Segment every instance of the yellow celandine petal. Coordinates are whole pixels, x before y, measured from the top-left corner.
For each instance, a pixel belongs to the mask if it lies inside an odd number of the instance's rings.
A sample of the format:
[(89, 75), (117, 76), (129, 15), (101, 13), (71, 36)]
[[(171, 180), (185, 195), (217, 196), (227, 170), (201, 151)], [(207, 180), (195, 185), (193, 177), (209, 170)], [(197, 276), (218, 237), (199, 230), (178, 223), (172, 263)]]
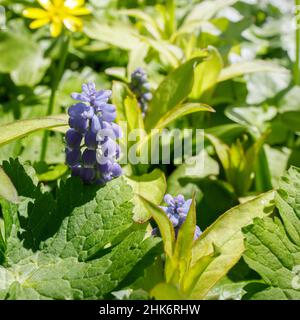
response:
[(48, 12), (42, 9), (34, 8), (28, 8), (23, 11), (23, 15), (28, 18), (33, 19), (43, 19), (48, 17)]
[(85, 0), (66, 0), (64, 6), (71, 9), (81, 7), (85, 4)]
[(57, 37), (61, 34), (62, 30), (62, 22), (59, 20), (55, 21), (53, 21), (50, 26), (50, 30), (52, 37)]
[(64, 6), (64, 4), (65, 0), (52, 0), (53, 2), (54, 7), (59, 8), (63, 6)]
[(91, 11), (87, 8), (83, 7), (81, 8), (75, 8), (70, 10), (70, 14), (72, 15), (79, 16), (83, 15), (87, 15), (91, 14)]
[(63, 22), (66, 28), (72, 32), (81, 31), (83, 27), (83, 23), (81, 19), (76, 17), (70, 16), (69, 16), (65, 18), (64, 17)]
[(53, 6), (50, 0), (37, 0), (42, 7), (47, 10), (51, 9), (52, 7), (53, 9)]
[(50, 21), (50, 19), (48, 18), (44, 19), (39, 19), (34, 21), (30, 24), (30, 28), (32, 29), (36, 29), (41, 27), (49, 23)]
[(85, 0), (37, 0), (44, 9), (34, 8), (29, 8), (23, 11), (23, 15), (28, 18), (36, 20), (30, 24), (30, 28), (35, 29), (43, 26), (46, 24), (50, 23), (50, 29), (52, 37), (56, 37), (60, 35), (62, 31), (63, 25), (72, 32), (81, 31), (83, 28), (83, 21), (79, 18), (77, 16), (89, 15), (91, 12), (88, 8), (84, 7)]

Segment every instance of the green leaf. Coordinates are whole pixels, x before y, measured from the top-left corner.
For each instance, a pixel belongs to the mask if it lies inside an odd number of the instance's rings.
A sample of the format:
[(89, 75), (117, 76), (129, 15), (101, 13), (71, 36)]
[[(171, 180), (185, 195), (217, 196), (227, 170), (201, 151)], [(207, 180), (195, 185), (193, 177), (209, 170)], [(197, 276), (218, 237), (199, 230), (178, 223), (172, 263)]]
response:
[(256, 198), (250, 201), (235, 207), (226, 212), (209, 227), (205, 230), (199, 239), (195, 243), (193, 247), (192, 261), (192, 265), (196, 264), (198, 260), (205, 256), (213, 255), (214, 249), (214, 245), (218, 247), (219, 255), (214, 258), (200, 277), (195, 286), (191, 295), (191, 299), (203, 299), (210, 290), (240, 259), (244, 251), (244, 237), (242, 232), (242, 228), (250, 223), (256, 217), (263, 217), (273, 213), (273, 208), (274, 192), (271, 191)]
[[(182, 226), (180, 227), (176, 241), (175, 245), (174, 254), (172, 259), (176, 261), (178, 264), (176, 272), (175, 272), (178, 276), (179, 282), (181, 278), (184, 284), (183, 286), (183, 290), (185, 293), (186, 289), (185, 284), (187, 280), (187, 275), (192, 270), (188, 270), (189, 268), (191, 258), (193, 242), (194, 242), (194, 235), (196, 227), (196, 206), (195, 197), (193, 196), (192, 202), (186, 219)], [(173, 274), (172, 281), (176, 280), (175, 279)]]
[(114, 23), (110, 24), (98, 22), (97, 20), (93, 19), (91, 21), (87, 21), (84, 25), (84, 31), (89, 38), (110, 44), (110, 45), (126, 50), (131, 50), (136, 48), (140, 43), (137, 32), (132, 28), (121, 23)]
[(264, 165), (266, 170), (267, 166), (267, 162), (263, 162), (260, 156), (261, 149), (266, 138), (266, 134), (259, 137), (246, 151), (240, 140), (230, 146), (228, 146), (217, 138), (207, 133), (207, 138), (211, 141), (221, 162), (225, 172), (227, 181), (233, 186), (235, 191), (238, 196), (244, 196), (251, 186), (253, 178), (253, 174), (256, 168), (258, 181), (257, 182), (257, 186), (266, 189), (265, 191), (271, 189), (270, 179), (267, 176), (268, 172), (265, 172), (265, 177), (264, 185), (261, 185), (263, 176), (259, 175), (261, 170), (260, 166)]
[(195, 6), (193, 9), (186, 18), (184, 22), (186, 24), (196, 21), (207, 21), (213, 18), (217, 13), (223, 9), (236, 3), (239, 0), (215, 0), (214, 2), (208, 1), (203, 1)]
[(226, 125), (221, 125), (206, 129), (206, 133), (213, 135), (217, 137), (222, 140), (222, 141), (231, 142), (240, 136), (246, 131), (245, 127), (242, 126), (237, 124), (224, 124)]
[(300, 122), (299, 120), (300, 112), (296, 111), (288, 111), (290, 112), (286, 112), (280, 115), (280, 119), (284, 126), (291, 130), (299, 132), (300, 130)]
[(299, 119), (300, 111), (300, 98), (299, 100), (300, 86), (296, 86), (292, 88), (280, 99), (279, 104), (279, 108), (280, 118), (282, 125), (291, 130), (296, 131), (300, 131), (300, 123)]
[(208, 57), (195, 68), (194, 84), (190, 96), (193, 100), (201, 99), (206, 102), (210, 99), (211, 95), (216, 84), (220, 73), (223, 67), (223, 60), (220, 54), (216, 48), (210, 46), (208, 49)]
[(202, 275), (214, 259), (215, 254), (214, 252), (210, 254), (210, 255), (202, 257), (191, 267), (189, 268), (183, 278), (182, 283), (182, 291), (188, 296), (189, 296), (193, 295), (195, 286), (196, 286), (200, 276)]
[(149, 130), (153, 128), (166, 113), (170, 110), (183, 102), (187, 97), (192, 89), (193, 84), (194, 80), (194, 69), (197, 64), (201, 59), (199, 58), (195, 58), (188, 61), (180, 66), (168, 75), (162, 82), (154, 94), (153, 100), (149, 107), (149, 110), (146, 119), (146, 128)]
[(212, 289), (206, 297), (207, 300), (241, 300), (243, 295), (245, 294), (245, 292), (244, 287), (250, 283), (252, 283), (252, 281), (242, 281), (234, 282), (230, 279), (227, 277), (225, 277), (219, 281)]
[(192, 194), (186, 194), (185, 191), (189, 191), (189, 188), (185, 187), (182, 182), (183, 179), (191, 179), (191, 180), (196, 178), (200, 179), (209, 176), (217, 176), (219, 173), (219, 167), (217, 161), (210, 157), (206, 151), (203, 151), (198, 155), (190, 158), (186, 160), (186, 162), (176, 168), (168, 178), (168, 186), (167, 193), (172, 194), (182, 194), (188, 198), (190, 198)]
[(270, 171), (266, 153), (264, 148), (262, 147), (258, 152), (256, 158), (257, 156), (257, 160), (255, 164), (255, 180), (256, 188), (257, 192), (265, 192), (271, 189), (272, 189), (272, 180), (271, 173)]
[(157, 129), (162, 129), (166, 127), (171, 123), (177, 119), (178, 119), (192, 113), (203, 111), (211, 112), (215, 112), (215, 110), (211, 107), (205, 104), (201, 103), (184, 103), (186, 104), (179, 105), (175, 107), (162, 116), (154, 128)]
[(214, 109), (207, 105), (200, 103), (187, 103), (182, 105), (181, 104), (175, 107), (166, 113), (157, 123), (152, 129), (158, 129), (156, 130), (151, 130), (151, 133), (144, 137), (140, 142), (137, 149), (140, 154), (143, 154), (145, 149), (143, 148), (149, 148), (152, 139), (158, 134), (159, 134), (160, 130), (166, 127), (171, 123), (176, 120), (186, 115), (202, 111), (215, 112)]
[(64, 115), (60, 115), (56, 116), (51, 116), (43, 118), (38, 119), (26, 120), (20, 120), (15, 122), (0, 126), (0, 146), (2, 146), (13, 141), (24, 137), (31, 133), (38, 131), (38, 130), (49, 129), (66, 126), (67, 122), (67, 117)]
[(134, 209), (133, 211), (134, 213), (133, 220), (139, 223), (143, 223), (151, 218), (151, 214), (144, 205), (139, 196), (141, 196), (156, 205), (159, 205), (163, 199), (166, 191), (166, 181), (164, 173), (158, 169), (156, 169), (149, 174), (145, 174), (141, 176), (131, 176), (130, 178), (126, 178), (127, 183), (131, 186), (135, 195), (133, 198)]
[(231, 106), (226, 108), (225, 113), (227, 117), (233, 121), (250, 129), (253, 134), (257, 136), (264, 132), (268, 123), (276, 117), (277, 113), (277, 108), (270, 106), (266, 107), (254, 106)]
[(140, 196), (141, 201), (143, 202), (145, 207), (151, 214), (151, 215), (155, 220), (157, 224), (161, 234), (164, 244), (164, 250), (168, 258), (173, 257), (175, 239), (175, 235), (173, 226), (171, 222), (167, 216), (164, 211), (157, 206)]
[(186, 219), (182, 226), (180, 227), (177, 238), (174, 251), (174, 258), (180, 260), (184, 261), (184, 267), (183, 272), (184, 272), (190, 261), (191, 257), (191, 251), (193, 243), (194, 238), (194, 234), (196, 226), (196, 208), (195, 197), (193, 197), (191, 205)]
[(254, 61), (249, 61), (236, 63), (229, 66), (225, 68), (223, 68), (219, 75), (218, 80), (218, 82), (220, 82), (228, 80), (248, 74), (260, 72), (268, 72), (281, 73), (288, 74), (289, 72), (288, 70), (281, 66), (273, 62), (271, 62), (263, 60), (252, 60)]
[(138, 266), (144, 264), (145, 259), (150, 260), (160, 240), (145, 236), (145, 226), (134, 226), (132, 219), (132, 191), (123, 178), (116, 179), (100, 189), (94, 186), (84, 186), (79, 179), (71, 178), (61, 184), (54, 199), (51, 193), (45, 192), (38, 187), (18, 161), (12, 161), (4, 164), (5, 172), (15, 184), (19, 194), (26, 198), (18, 205), (9, 204), (6, 200), (1, 202), (5, 228), (4, 246), (0, 244), (0, 261), (0, 297), (4, 299), (102, 299), (112, 291), (134, 271), (135, 275), (139, 273)]
[(146, 68), (145, 57), (146, 59), (149, 49), (149, 45), (145, 43), (141, 43), (140, 45), (132, 50), (131, 51), (129, 55), (129, 60), (127, 68), (127, 70), (128, 78), (137, 68), (141, 67)]
[(113, 289), (117, 287), (121, 280), (125, 278), (135, 265), (142, 260), (143, 255), (150, 251), (153, 247), (154, 242), (150, 239), (143, 240), (144, 232), (136, 231), (129, 235), (122, 243), (115, 247), (112, 251), (101, 258), (86, 262), (80, 262), (75, 258), (60, 258), (43, 254), (39, 252), (15, 265), (8, 268), (4, 268), (0, 266), (1, 275), (0, 296), (14, 300), (20, 299), (24, 300), (55, 299), (77, 299), (103, 299), (106, 294), (110, 293)]
[(126, 81), (127, 79), (126, 73), (126, 69), (122, 67), (113, 67), (105, 69), (105, 74), (106, 74), (113, 77), (117, 78), (123, 81)]
[(161, 39), (162, 33), (162, 32), (159, 27), (159, 23), (149, 15), (143, 11), (142, 10), (134, 9), (131, 9), (127, 10), (119, 10), (118, 13), (121, 14), (136, 18), (143, 21), (143, 25), (152, 36), (156, 39)]
[(280, 217), (260, 219), (256, 219), (253, 224), (243, 229), (246, 237), (246, 250), (244, 256), (246, 263), (261, 276), (267, 287), (260, 290), (252, 294), (251, 299), (274, 299), (287, 300), (300, 298), (299, 283), (300, 247), (300, 228), (299, 193), (300, 170), (293, 166), (282, 179), (275, 199), (276, 207), (278, 208)]
[(113, 90), (112, 101), (116, 105), (117, 111), (117, 122), (122, 125), (122, 122), (126, 122), (128, 132), (129, 132), (135, 129), (144, 129), (144, 125), (142, 116), (141, 109), (134, 95), (130, 90), (127, 85), (118, 81), (113, 81), (113, 87), (112, 92)]
[(261, 72), (257, 73), (253, 73), (244, 76), (247, 82), (247, 86), (248, 94), (246, 103), (250, 104), (259, 104), (269, 99), (274, 98), (277, 94), (285, 89), (289, 86), (291, 79), (291, 74), (288, 72)]
[(13, 184), (10, 179), (1, 167), (0, 168), (0, 197), (5, 199), (13, 203), (17, 203), (19, 201), (18, 196), (18, 194)]
[(68, 167), (64, 164), (58, 164), (58, 165), (51, 167), (50, 170), (47, 171), (40, 174), (38, 174), (38, 177), (39, 181), (47, 182), (56, 180), (63, 176), (68, 170)]
[(17, 86), (33, 86), (40, 82), (50, 64), (50, 60), (43, 57), (44, 53), (37, 43), (31, 39), (22, 35), (9, 31), (7, 32), (1, 32), (0, 37), (0, 54), (1, 58), (0, 65), (0, 72), (5, 73), (10, 72), (12, 79)]
[(179, 293), (178, 289), (174, 285), (166, 283), (160, 283), (152, 289), (151, 294), (156, 300), (183, 300), (186, 298), (181, 294)]
[(177, 46), (173, 45), (166, 41), (160, 40), (156, 40), (146, 37), (140, 37), (140, 38), (143, 42), (154, 50), (158, 53), (163, 64), (168, 68), (173, 68), (171, 69), (177, 68), (183, 56), (182, 50)]

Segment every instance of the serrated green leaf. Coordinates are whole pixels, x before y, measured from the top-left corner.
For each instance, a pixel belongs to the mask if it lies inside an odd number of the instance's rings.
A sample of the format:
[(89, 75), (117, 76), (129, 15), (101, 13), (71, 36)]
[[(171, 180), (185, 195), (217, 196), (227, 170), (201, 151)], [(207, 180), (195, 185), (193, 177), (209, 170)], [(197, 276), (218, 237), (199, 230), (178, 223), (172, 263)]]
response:
[(86, 186), (77, 178), (71, 178), (61, 184), (54, 199), (51, 193), (45, 192), (27, 175), (26, 171), (18, 161), (11, 160), (3, 165), (6, 173), (15, 184), (19, 194), (23, 196), (22, 201), (17, 205), (2, 200), (1, 204), (4, 221), (4, 237), (0, 243), (0, 298), (5, 299), (102, 299), (126, 279), (134, 269), (137, 277), (137, 265), (143, 265), (144, 258), (149, 260), (157, 252), (156, 247), (160, 242), (159, 238), (145, 237), (145, 226), (134, 226), (132, 218), (132, 191), (123, 178), (116, 179), (102, 188), (94, 186)]
[(15, 265), (5, 269), (0, 266), (0, 296), (4, 296), (7, 299), (35, 299), (103, 299), (105, 295), (112, 291), (126, 276), (137, 262), (141, 261), (144, 254), (150, 251), (158, 241), (150, 238), (143, 240), (144, 232), (136, 231), (129, 235), (122, 243), (115, 247), (112, 251), (101, 258), (86, 262), (80, 262), (75, 258), (71, 257), (63, 259), (39, 252)]
[[(128, 232), (132, 226), (133, 222), (132, 217), (132, 209), (133, 205), (131, 204), (132, 194), (131, 188), (121, 179), (113, 181), (104, 188), (98, 191), (94, 188), (89, 188), (85, 187), (78, 181), (69, 180), (64, 184), (61, 185), (60, 192), (58, 199), (56, 215), (51, 220), (63, 220), (55, 236), (47, 241), (47, 252), (64, 257), (75, 256), (80, 260), (84, 260), (88, 259), (101, 250), (109, 247), (116, 243), (120, 234)], [(66, 201), (68, 194), (73, 194), (76, 193), (76, 199), (70, 199)], [(48, 229), (52, 229), (53, 221)], [(59, 216), (63, 214), (63, 218)]]
[(266, 286), (251, 293), (250, 298), (267, 300), (272, 299), (287, 300), (300, 298), (299, 283), (300, 245), (300, 227), (299, 194), (300, 170), (292, 167), (282, 179), (275, 200), (276, 205), (279, 210), (280, 218), (276, 217), (275, 218), (255, 219), (254, 223), (243, 230), (246, 237), (246, 250), (244, 256), (246, 263), (254, 270), (260, 274)]

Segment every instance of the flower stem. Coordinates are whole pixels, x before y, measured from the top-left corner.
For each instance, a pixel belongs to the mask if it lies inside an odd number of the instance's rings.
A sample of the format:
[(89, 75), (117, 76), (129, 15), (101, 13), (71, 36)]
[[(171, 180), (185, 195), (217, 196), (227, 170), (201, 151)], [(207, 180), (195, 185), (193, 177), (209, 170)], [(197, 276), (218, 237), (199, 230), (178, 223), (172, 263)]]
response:
[(169, 38), (172, 36), (176, 29), (176, 5), (175, 0), (167, 0), (166, 4), (167, 14), (166, 12), (167, 19), (166, 24), (167, 34)]
[(295, 0), (295, 16), (296, 32), (295, 37), (296, 35), (296, 53), (294, 69), (294, 81), (296, 85), (300, 85), (300, 0)]
[[(65, 64), (67, 59), (69, 46), (70, 38), (67, 34), (66, 36), (61, 36), (65, 38), (63, 38), (63, 42), (61, 46), (60, 55), (59, 66), (58, 64), (57, 72), (52, 83), (51, 90), (51, 94), (49, 100), (47, 112), (46, 116), (50, 116), (53, 112), (54, 106), (57, 90), (58, 88), (63, 75), (64, 71)], [(45, 130), (42, 143), (42, 148), (40, 157), (40, 161), (44, 161), (46, 156), (47, 149), (49, 137), (49, 131)]]

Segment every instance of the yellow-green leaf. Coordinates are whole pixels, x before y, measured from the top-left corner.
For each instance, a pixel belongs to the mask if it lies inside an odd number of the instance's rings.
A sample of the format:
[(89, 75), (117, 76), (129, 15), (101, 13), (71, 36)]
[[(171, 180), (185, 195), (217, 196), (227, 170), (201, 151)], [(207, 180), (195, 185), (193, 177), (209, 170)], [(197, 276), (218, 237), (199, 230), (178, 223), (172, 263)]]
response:
[(19, 201), (18, 196), (18, 194), (13, 184), (10, 179), (6, 174), (2, 168), (1, 166), (0, 168), (0, 198), (3, 198), (9, 201), (9, 202), (16, 203)]
[(220, 54), (216, 48), (211, 46), (208, 48), (209, 56), (195, 68), (194, 83), (190, 96), (193, 99), (198, 99), (202, 98), (206, 102), (210, 97), (212, 91), (217, 84), (219, 75), (223, 67), (223, 60)]
[(139, 196), (141, 201), (142, 201), (144, 206), (148, 211), (149, 212), (156, 222), (160, 231), (164, 244), (164, 250), (168, 258), (173, 256), (175, 239), (175, 235), (173, 226), (171, 222), (167, 216), (164, 211), (157, 206), (141, 196)]
[[(192, 201), (187, 217), (185, 221), (180, 228), (178, 234), (175, 246), (174, 255), (175, 259), (181, 260), (183, 261), (185, 266), (187, 266), (190, 260), (191, 256), (191, 251), (194, 239), (194, 234), (196, 226), (196, 207), (195, 198), (193, 197)], [(183, 272), (185, 271), (184, 269)]]
[(201, 58), (194, 58), (181, 65), (167, 76), (162, 82), (159, 86), (155, 93), (151, 104), (150, 104), (148, 113), (146, 117), (146, 128), (149, 130), (153, 128), (167, 112), (183, 102), (187, 97), (191, 91), (193, 86), (194, 80), (194, 69), (197, 64), (201, 61)]
[(151, 290), (151, 293), (149, 294), (157, 300), (184, 300), (185, 298), (184, 296), (180, 294), (178, 290), (174, 285), (166, 283), (161, 283), (157, 285)]
[(133, 199), (134, 209), (134, 221), (139, 223), (143, 223), (151, 218), (151, 213), (148, 208), (144, 206), (144, 202), (138, 197), (141, 196), (156, 205), (160, 204), (163, 198), (166, 191), (166, 181), (164, 173), (160, 169), (156, 169), (152, 172), (141, 176), (131, 176), (130, 178), (126, 177), (126, 181), (132, 188), (135, 194)]
[(181, 104), (175, 107), (168, 112), (160, 119), (151, 132), (151, 133), (144, 137), (140, 142), (137, 149), (140, 154), (143, 152), (144, 148), (148, 148), (152, 138), (159, 133), (160, 130), (166, 127), (175, 120), (192, 113), (204, 111), (209, 112), (215, 112), (213, 108), (205, 104), (199, 103), (188, 103), (184, 104)]
[(186, 104), (179, 105), (169, 111), (163, 116), (162, 117), (155, 126), (155, 129), (161, 129), (166, 127), (175, 120), (192, 113), (203, 111), (211, 112), (215, 112), (215, 110), (211, 107), (205, 104), (201, 103), (184, 103)]
[(237, 263), (244, 251), (244, 237), (242, 232), (242, 228), (252, 223), (253, 219), (257, 217), (264, 217), (269, 215), (273, 212), (275, 192), (271, 191), (250, 201), (235, 207), (226, 212), (209, 227), (204, 232), (198, 240), (194, 244), (192, 254), (192, 265), (196, 264), (198, 260), (213, 253), (215, 245), (219, 250), (220, 254), (214, 258), (205, 271), (201, 275), (195, 286), (191, 295), (191, 299), (204, 299), (209, 290)]
[(247, 74), (259, 72), (271, 72), (288, 73), (289, 71), (283, 67), (275, 63), (263, 60), (252, 60), (254, 61), (241, 62), (233, 64), (223, 69), (219, 75), (218, 80), (218, 82), (226, 81), (227, 80)]
[(57, 116), (51, 116), (43, 118), (27, 120), (21, 120), (11, 123), (0, 126), (0, 146), (4, 145), (13, 141), (24, 137), (31, 133), (41, 130), (55, 128), (65, 126), (68, 124), (66, 115), (59, 115)]

